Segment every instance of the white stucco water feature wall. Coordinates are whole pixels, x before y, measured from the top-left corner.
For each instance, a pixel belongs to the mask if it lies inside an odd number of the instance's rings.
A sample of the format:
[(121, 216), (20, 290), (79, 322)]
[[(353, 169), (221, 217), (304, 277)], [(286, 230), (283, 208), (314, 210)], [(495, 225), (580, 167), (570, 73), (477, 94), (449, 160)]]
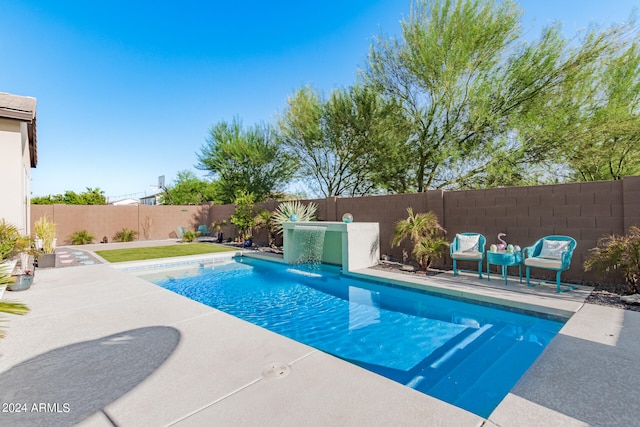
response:
[(378, 264), (380, 256), (379, 241), (379, 223), (369, 222), (346, 222), (314, 221), (310, 222), (283, 222), (283, 232), (284, 262), (293, 264), (299, 257), (301, 251), (305, 250), (295, 238), (296, 228), (309, 230), (314, 229), (320, 230), (324, 228), (325, 234), (321, 261), (327, 264), (340, 265), (344, 271), (352, 271), (369, 267)]

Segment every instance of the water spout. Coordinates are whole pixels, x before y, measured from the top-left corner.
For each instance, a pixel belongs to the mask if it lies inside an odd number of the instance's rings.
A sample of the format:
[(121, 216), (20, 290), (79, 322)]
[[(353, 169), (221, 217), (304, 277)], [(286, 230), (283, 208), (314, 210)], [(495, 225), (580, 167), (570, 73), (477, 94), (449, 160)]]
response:
[(293, 238), (295, 246), (299, 248), (299, 252), (297, 258), (292, 262), (298, 264), (309, 264), (313, 267), (319, 266), (322, 262), (322, 257), (324, 246), (326, 227), (316, 226), (301, 226), (294, 226)]

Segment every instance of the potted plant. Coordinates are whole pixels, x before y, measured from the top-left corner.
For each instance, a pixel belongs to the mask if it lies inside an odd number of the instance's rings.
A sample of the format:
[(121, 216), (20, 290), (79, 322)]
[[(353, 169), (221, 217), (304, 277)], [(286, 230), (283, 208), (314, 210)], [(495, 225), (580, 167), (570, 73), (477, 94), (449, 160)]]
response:
[(430, 211), (425, 213), (415, 214), (410, 206), (407, 210), (409, 216), (405, 219), (396, 222), (392, 246), (399, 246), (405, 238), (409, 238), (413, 243), (413, 254), (416, 260), (423, 270), (428, 270), (434, 259), (440, 258), (449, 244), (441, 234), (446, 232), (439, 223), (436, 214)]
[(38, 219), (34, 224), (34, 230), (38, 239), (42, 239), (42, 250), (37, 257), (37, 264), (39, 268), (55, 267), (56, 262), (55, 249), (57, 240), (56, 235), (56, 224), (48, 220), (46, 215)]
[[(29, 259), (31, 252), (32, 240), (27, 236), (21, 236), (16, 227), (3, 219), (0, 222), (0, 277), (2, 277), (0, 284), (6, 284), (8, 290), (24, 290), (30, 287), (33, 280), (32, 269), (29, 268)], [(20, 261), (20, 267), (16, 268), (19, 259)]]
[(19, 291), (28, 289), (32, 284), (35, 277), (35, 264), (32, 260), (32, 255), (35, 256), (36, 252), (33, 248), (33, 240), (28, 236), (20, 236), (16, 242), (16, 251), (18, 251), (18, 258), (20, 262), (19, 267), (14, 270), (15, 281), (7, 286), (7, 289), (13, 291)]
[(227, 224), (224, 220), (220, 222), (213, 222), (211, 225), (211, 229), (216, 231), (213, 234), (217, 243), (222, 243), (224, 239), (224, 236), (222, 230), (222, 226)]
[(21, 291), (29, 289), (33, 283), (34, 277), (34, 270), (28, 269), (24, 270), (21, 270), (20, 273), (13, 276), (13, 280), (11, 283), (7, 283), (7, 290), (12, 291)]

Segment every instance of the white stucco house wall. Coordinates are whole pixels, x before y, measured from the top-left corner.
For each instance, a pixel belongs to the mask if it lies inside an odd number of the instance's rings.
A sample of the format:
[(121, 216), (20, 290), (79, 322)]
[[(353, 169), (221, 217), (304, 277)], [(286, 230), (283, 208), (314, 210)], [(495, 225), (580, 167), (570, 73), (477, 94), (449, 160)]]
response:
[(30, 172), (37, 164), (36, 109), (36, 99), (32, 97), (21, 96), (0, 92), (0, 217), (13, 224), (24, 234), (28, 234), (30, 229)]
[(124, 198), (126, 199), (116, 200), (118, 201), (109, 202), (109, 205), (118, 206), (135, 206), (140, 204), (139, 200), (131, 198)]

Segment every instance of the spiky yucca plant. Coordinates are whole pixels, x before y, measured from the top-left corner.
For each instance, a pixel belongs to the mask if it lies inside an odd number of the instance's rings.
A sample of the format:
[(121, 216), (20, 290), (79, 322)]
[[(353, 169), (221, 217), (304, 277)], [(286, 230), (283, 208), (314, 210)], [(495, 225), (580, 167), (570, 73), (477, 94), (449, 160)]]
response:
[(292, 214), (297, 215), (299, 221), (304, 222), (316, 220), (317, 205), (312, 202), (306, 205), (298, 200), (294, 200), (292, 201), (286, 201), (279, 204), (273, 215), (275, 225), (275, 229), (278, 234), (282, 234), (283, 230), (283, 223), (290, 222), (290, 218)]

